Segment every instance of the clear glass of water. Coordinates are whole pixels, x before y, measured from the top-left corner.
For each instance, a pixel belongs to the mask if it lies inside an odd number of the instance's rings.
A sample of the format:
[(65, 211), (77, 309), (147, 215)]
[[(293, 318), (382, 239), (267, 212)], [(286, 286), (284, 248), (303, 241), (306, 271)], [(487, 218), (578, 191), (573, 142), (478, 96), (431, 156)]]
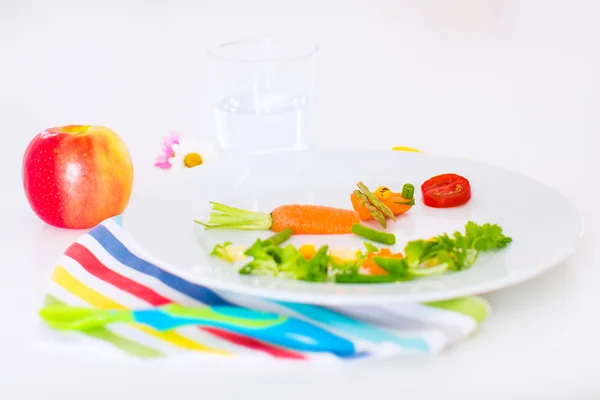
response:
[(213, 104), (215, 115), (218, 141), (225, 155), (244, 153), (263, 153), (281, 151), (306, 150), (310, 144), (309, 128), (314, 100), (314, 85), (318, 48), (313, 45), (291, 41), (267, 39), (259, 39), (225, 43), (208, 50), (214, 65), (213, 86)]

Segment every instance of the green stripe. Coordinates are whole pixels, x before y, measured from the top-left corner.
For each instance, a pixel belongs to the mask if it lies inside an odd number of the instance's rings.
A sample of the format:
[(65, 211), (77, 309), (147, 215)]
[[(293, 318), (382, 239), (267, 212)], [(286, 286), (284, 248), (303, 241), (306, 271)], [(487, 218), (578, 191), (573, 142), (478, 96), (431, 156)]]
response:
[(477, 323), (481, 323), (486, 318), (489, 313), (490, 307), (489, 303), (481, 297), (475, 296), (467, 297), (442, 301), (439, 302), (423, 303), (429, 306), (447, 310), (457, 312), (469, 316), (474, 319)]
[[(131, 340), (118, 335), (103, 327), (99, 327), (79, 332), (87, 335), (110, 343), (126, 353), (141, 358), (151, 358), (164, 357), (163, 353), (157, 350), (140, 344)], [(54, 296), (47, 294), (44, 302), (46, 306), (51, 305), (65, 305), (64, 303)]]

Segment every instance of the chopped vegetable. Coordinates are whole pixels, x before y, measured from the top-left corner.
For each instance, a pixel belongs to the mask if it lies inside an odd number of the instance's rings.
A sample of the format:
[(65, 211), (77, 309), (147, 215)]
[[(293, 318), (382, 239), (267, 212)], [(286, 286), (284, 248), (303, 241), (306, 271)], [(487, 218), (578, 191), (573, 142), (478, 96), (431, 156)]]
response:
[(448, 269), (455, 271), (466, 269), (474, 264), (480, 252), (492, 251), (502, 249), (512, 242), (512, 238), (505, 236), (502, 229), (497, 225), (488, 223), (480, 225), (470, 221), (465, 225), (465, 233), (454, 232), (452, 236), (445, 234), (440, 235), (428, 240), (418, 240), (409, 242), (404, 249), (404, 255), (410, 270), (424, 269), (446, 263)]
[(327, 279), (328, 271), (328, 266), (330, 262), (330, 259), (327, 253), (328, 251), (328, 246), (321, 246), (315, 255), (311, 259), (308, 263), (307, 267), (307, 272), (303, 279), (303, 280), (313, 282), (322, 282)]
[(351, 196), (351, 200), (354, 208), (356, 211), (358, 208), (359, 217), (363, 220), (367, 220), (373, 218), (379, 222), (386, 229), (386, 218), (384, 214), (372, 204), (370, 202), (368, 198), (365, 194), (358, 190), (354, 190)]
[(470, 182), (465, 178), (456, 174), (442, 174), (431, 178), (423, 183), (421, 187), (422, 195), (422, 199), (425, 205), (438, 208), (448, 208), (463, 205), (469, 201), (471, 197), (471, 191)]
[(401, 253), (392, 254), (389, 248), (382, 248), (381, 250), (377, 250), (373, 252), (368, 252), (367, 258), (363, 261), (362, 265), (362, 269), (370, 275), (388, 275), (389, 271), (379, 265), (375, 260), (377, 258), (386, 257), (384, 258), (402, 259), (403, 257)]
[(229, 242), (224, 242), (226, 243), (215, 245), (210, 255), (215, 256), (222, 259), (223, 260), (228, 262), (233, 263), (234, 261), (230, 255), (227, 250), (227, 247), (231, 245), (233, 243)]
[(370, 243), (366, 242), (364, 244), (366, 249), (368, 253), (375, 253), (379, 251), (379, 249), (375, 246)]
[(287, 240), (292, 236), (293, 232), (291, 228), (287, 228), (271, 236), (263, 241), (275, 245), (279, 245)]
[[(408, 183), (404, 185), (402, 193), (394, 193), (386, 187), (382, 186), (377, 189), (375, 193), (370, 195), (391, 211), (392, 215), (397, 216), (406, 212), (415, 204), (414, 199), (414, 186)], [(366, 221), (373, 219), (377, 220), (382, 227), (386, 228), (385, 214), (371, 202), (364, 191), (356, 190), (351, 195), (351, 202), (353, 207), (358, 213), (361, 220)]]
[(311, 271), (307, 266), (310, 264), (296, 249), (293, 245), (287, 245), (281, 254), (281, 260), (277, 260), (279, 263), (279, 271), (278, 275), (282, 277), (299, 280), (305, 280)]
[(294, 234), (344, 234), (351, 233), (351, 226), (360, 221), (357, 211), (314, 205), (286, 205), (275, 208), (271, 213), (257, 212), (240, 209), (212, 202), (214, 212), (210, 214), (209, 219), (206, 223), (196, 220), (195, 222), (204, 226), (206, 230), (217, 229), (244, 230), (271, 230), (275, 232), (279, 232), (287, 228), (291, 229)]
[(316, 253), (316, 249), (314, 245), (310, 244), (306, 244), (301, 246), (298, 250), (301, 255), (308, 260), (312, 258), (315, 254)]
[(369, 258), (365, 259), (362, 264), (360, 269), (358, 271), (367, 275), (375, 276), (378, 275), (388, 275), (388, 272), (384, 269), (377, 265), (371, 255), (370, 254)]
[(389, 245), (393, 245), (396, 243), (396, 239), (395, 235), (390, 233), (378, 231), (362, 225), (358, 224), (354, 224), (351, 229), (353, 233), (364, 238), (380, 243)]
[(414, 195), (414, 189), (415, 191), (414, 185), (408, 183), (403, 186), (402, 192), (401, 194), (403, 198), (409, 199), (413, 199)]
[(330, 252), (330, 257), (331, 255), (333, 261), (337, 262), (356, 261), (359, 254), (355, 251), (352, 250), (348, 247), (344, 247), (344, 248), (332, 250)]
[(343, 275), (354, 275), (359, 273), (360, 265), (362, 261), (362, 255), (360, 260), (350, 261), (339, 261), (332, 258), (330, 262), (328, 273), (328, 280), (334, 280), (336, 276)]
[(375, 264), (384, 270), (390, 275), (400, 278), (401, 277), (406, 277), (408, 273), (408, 266), (406, 262), (403, 257), (385, 256), (374, 256), (373, 260)]
[(371, 275), (354, 274), (350, 275), (335, 275), (335, 283), (389, 283), (397, 281), (395, 277), (388, 275)]
[(375, 207), (387, 217), (395, 221), (395, 216), (391, 210), (381, 201), (374, 195), (370, 191), (362, 182), (358, 182), (357, 185), (361, 191), (367, 198), (371, 204)]
[(384, 186), (379, 186), (374, 193), (379, 199), (383, 201), (390, 197), (392, 193), (389, 188)]
[[(442, 234), (426, 240), (416, 240), (408, 242), (404, 248), (404, 253), (394, 253), (388, 248), (379, 249), (368, 242), (365, 243), (366, 252), (357, 251), (347, 248), (328, 250), (328, 246), (322, 246), (315, 252), (314, 245), (305, 245), (297, 249), (290, 244), (282, 248), (281, 244), (291, 236), (288, 231), (279, 233), (264, 240), (259, 239), (243, 253), (253, 259), (239, 270), (240, 274), (262, 275), (314, 282), (361, 283), (378, 283), (403, 281), (441, 274), (448, 271), (458, 271), (472, 267), (481, 252), (500, 250), (508, 246), (512, 241), (498, 225), (488, 223), (479, 225), (471, 221), (466, 224), (464, 233), (456, 231), (451, 235)], [(211, 254), (217, 257), (227, 259), (232, 244), (227, 242), (221, 245), (217, 245)]]

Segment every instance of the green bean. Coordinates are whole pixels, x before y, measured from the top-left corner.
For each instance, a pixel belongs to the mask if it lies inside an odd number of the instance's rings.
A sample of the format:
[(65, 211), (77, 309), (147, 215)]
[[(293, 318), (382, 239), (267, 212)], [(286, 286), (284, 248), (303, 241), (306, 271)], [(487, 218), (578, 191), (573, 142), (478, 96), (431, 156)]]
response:
[(402, 197), (406, 199), (411, 199), (414, 197), (414, 193), (415, 189), (413, 184), (408, 183), (404, 185), (402, 191)]
[(292, 235), (293, 231), (291, 228), (286, 228), (281, 231), (271, 236), (264, 240), (264, 242), (269, 242), (269, 243), (277, 246), (289, 239)]
[(394, 234), (385, 232), (378, 231), (374, 229), (358, 224), (352, 224), (351, 231), (357, 235), (375, 242), (381, 243), (389, 245), (394, 245), (396, 242), (396, 238)]

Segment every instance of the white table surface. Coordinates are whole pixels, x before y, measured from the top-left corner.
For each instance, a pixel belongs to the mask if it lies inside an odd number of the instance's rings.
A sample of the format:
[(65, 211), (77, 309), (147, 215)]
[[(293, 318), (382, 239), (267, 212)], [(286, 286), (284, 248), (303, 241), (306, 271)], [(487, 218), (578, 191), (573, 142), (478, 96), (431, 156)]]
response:
[[(2, 199), (0, 274), (0, 399), (202, 398), (207, 399), (331, 398), (496, 399), (600, 399), (599, 359), (600, 353), (600, 265), (597, 251), (599, 219), (598, 207), (600, 72), (597, 17), (600, 7), (597, 1), (436, 0), (422, 1), (381, 0), (315, 1), (240, 0), (200, 1), (80, 1), (0, 0), (0, 191)], [(136, 165), (136, 190), (149, 182), (155, 172), (151, 167), (161, 136), (170, 130), (210, 137), (214, 132), (205, 92), (207, 82), (205, 49), (208, 45), (251, 35), (287, 34), (320, 44), (318, 146), (324, 148), (413, 146), (434, 153), (458, 155), (495, 164), (527, 174), (566, 193), (583, 212), (588, 230), (575, 256), (534, 281), (486, 295), (493, 308), (492, 316), (475, 335), (434, 359), (414, 358), (340, 367), (288, 364), (251, 365), (229, 360), (179, 360), (157, 365), (113, 361), (85, 353), (49, 348), (36, 344), (37, 311), (53, 262), (81, 232), (63, 231), (44, 225), (30, 210), (23, 195), (20, 171), (22, 154), (29, 140), (43, 128), (74, 123), (107, 125), (126, 140)]]

